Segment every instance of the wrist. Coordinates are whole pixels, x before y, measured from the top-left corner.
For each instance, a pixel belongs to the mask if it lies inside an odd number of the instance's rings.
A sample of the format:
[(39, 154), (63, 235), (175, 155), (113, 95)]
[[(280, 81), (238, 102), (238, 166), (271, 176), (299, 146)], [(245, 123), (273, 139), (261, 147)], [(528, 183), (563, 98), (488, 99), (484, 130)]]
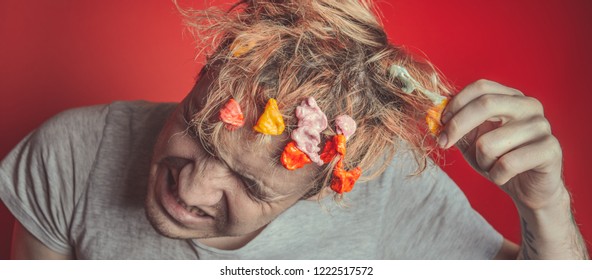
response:
[(521, 218), (538, 227), (547, 228), (554, 228), (553, 232), (556, 232), (559, 228), (563, 228), (569, 224), (573, 224), (573, 218), (571, 210), (571, 196), (565, 187), (560, 187), (558, 191), (543, 204), (540, 204), (535, 207), (530, 207), (529, 205), (519, 202), (515, 202), (518, 211)]
[(566, 211), (567, 213), (571, 213), (571, 196), (569, 192), (563, 183), (560, 183), (553, 193), (545, 196), (547, 197), (537, 202), (533, 202), (528, 199), (520, 199), (512, 196), (512, 198), (517, 208), (520, 213), (532, 213), (533, 215), (542, 216), (553, 214)]
[(573, 218), (571, 208), (571, 195), (562, 183), (561, 186), (553, 195), (547, 197), (544, 203), (534, 204), (536, 207), (532, 207), (532, 204), (523, 203), (515, 199), (515, 202), (519, 212), (522, 232), (522, 244), (519, 258), (530, 259), (528, 258), (545, 259), (587, 259), (588, 256), (585, 245), (578, 228)]
[[(523, 236), (528, 235), (535, 246), (541, 248), (549, 246), (549, 249), (543, 251), (550, 254), (551, 255), (543, 254), (539, 256), (543, 257), (544, 255), (558, 257), (564, 252), (562, 244), (566, 241), (566, 237), (576, 236), (577, 230), (571, 211), (571, 199), (568, 191), (563, 187), (551, 200), (550, 198), (544, 207), (528, 207), (517, 202), (517, 206), (520, 217)], [(556, 251), (550, 248), (560, 249)]]

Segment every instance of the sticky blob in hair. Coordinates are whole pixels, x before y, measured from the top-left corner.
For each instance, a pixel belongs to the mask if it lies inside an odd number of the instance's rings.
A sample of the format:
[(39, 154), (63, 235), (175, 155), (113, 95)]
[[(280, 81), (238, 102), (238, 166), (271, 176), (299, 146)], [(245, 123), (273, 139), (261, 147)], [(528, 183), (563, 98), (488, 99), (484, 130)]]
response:
[[(451, 94), (450, 87), (435, 68), (426, 60), (418, 60), (401, 47), (390, 44), (373, 4), (368, 0), (243, 0), (225, 10), (215, 7), (205, 10), (180, 9), (187, 25), (194, 35), (201, 53), (207, 53), (207, 58), (199, 79), (209, 72), (215, 72), (204, 102), (192, 120), (195, 132), (206, 149), (212, 154), (223, 148), (225, 130), (215, 116), (230, 97), (240, 102), (247, 123), (254, 123), (270, 98), (276, 99), (285, 121), (287, 136), (296, 126), (295, 108), (306, 98), (313, 96), (328, 118), (329, 126), (323, 133), (328, 140), (335, 132), (335, 118), (345, 114), (351, 116), (357, 124), (357, 131), (347, 142), (348, 152), (342, 163), (348, 169), (358, 167), (366, 171), (360, 180), (369, 180), (383, 172), (399, 148), (412, 148), (418, 162), (417, 174), (425, 168), (429, 154), (436, 150), (425, 125), (425, 116), (432, 102), (421, 94), (407, 94), (401, 81), (389, 74), (391, 65), (403, 66), (423, 88), (447, 97)], [(335, 160), (318, 171), (312, 194), (328, 186)], [(265, 135), (258, 135), (249, 131), (244, 133), (255, 143), (265, 143)]]

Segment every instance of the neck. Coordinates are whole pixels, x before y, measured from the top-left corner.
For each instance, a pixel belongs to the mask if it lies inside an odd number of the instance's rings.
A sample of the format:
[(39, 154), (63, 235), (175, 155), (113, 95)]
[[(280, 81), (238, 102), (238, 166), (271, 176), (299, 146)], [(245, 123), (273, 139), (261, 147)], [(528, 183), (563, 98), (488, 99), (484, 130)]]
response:
[(243, 235), (237, 236), (219, 237), (200, 239), (197, 241), (207, 246), (222, 250), (236, 250), (241, 248), (248, 244), (252, 240), (260, 234), (265, 227), (265, 226), (253, 232)]

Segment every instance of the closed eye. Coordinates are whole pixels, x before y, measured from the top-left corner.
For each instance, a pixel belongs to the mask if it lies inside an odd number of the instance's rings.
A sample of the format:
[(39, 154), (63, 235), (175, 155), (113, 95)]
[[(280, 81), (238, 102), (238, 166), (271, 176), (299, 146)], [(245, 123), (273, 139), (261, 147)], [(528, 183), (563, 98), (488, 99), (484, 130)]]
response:
[(243, 183), (246, 189), (248, 194), (254, 199), (258, 201), (268, 202), (270, 198), (268, 194), (267, 194), (263, 191), (263, 187), (257, 182), (256, 181), (244, 176), (237, 174)]

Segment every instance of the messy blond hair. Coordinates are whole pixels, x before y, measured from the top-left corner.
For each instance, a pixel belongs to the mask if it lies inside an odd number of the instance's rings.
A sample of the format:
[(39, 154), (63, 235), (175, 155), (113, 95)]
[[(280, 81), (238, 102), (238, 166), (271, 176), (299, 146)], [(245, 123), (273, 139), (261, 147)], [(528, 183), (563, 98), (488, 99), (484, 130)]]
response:
[[(253, 132), (249, 126), (256, 122), (269, 98), (276, 98), (286, 124), (286, 136), (296, 127), (295, 108), (307, 97), (313, 96), (329, 120), (329, 128), (322, 133), (327, 136), (335, 134), (334, 119), (341, 114), (350, 115), (358, 125), (357, 131), (347, 142), (347, 154), (343, 161), (346, 168), (360, 167), (366, 171), (361, 180), (368, 180), (383, 172), (401, 144), (412, 148), (419, 164), (418, 173), (425, 168), (428, 155), (436, 146), (429, 138), (424, 120), (426, 112), (433, 104), (422, 95), (415, 92), (407, 94), (402, 91), (402, 82), (389, 75), (389, 67), (394, 64), (403, 66), (425, 89), (449, 96), (449, 87), (429, 62), (417, 60), (401, 48), (390, 43), (372, 3), (366, 0), (242, 0), (225, 10), (216, 7), (205, 10), (180, 9), (187, 25), (194, 34), (200, 50), (207, 52), (207, 59), (200, 75), (214, 70), (216, 74), (204, 102), (191, 121), (196, 134), (208, 152), (215, 154), (223, 147), (224, 134), (228, 133), (218, 118), (218, 110), (232, 97), (239, 102), (244, 112), (247, 125), (241, 130), (257, 143), (264, 143), (267, 136)], [(314, 182), (313, 194), (328, 185), (335, 160), (320, 171)], [(236, 47), (244, 46), (243, 53), (237, 55)]]

